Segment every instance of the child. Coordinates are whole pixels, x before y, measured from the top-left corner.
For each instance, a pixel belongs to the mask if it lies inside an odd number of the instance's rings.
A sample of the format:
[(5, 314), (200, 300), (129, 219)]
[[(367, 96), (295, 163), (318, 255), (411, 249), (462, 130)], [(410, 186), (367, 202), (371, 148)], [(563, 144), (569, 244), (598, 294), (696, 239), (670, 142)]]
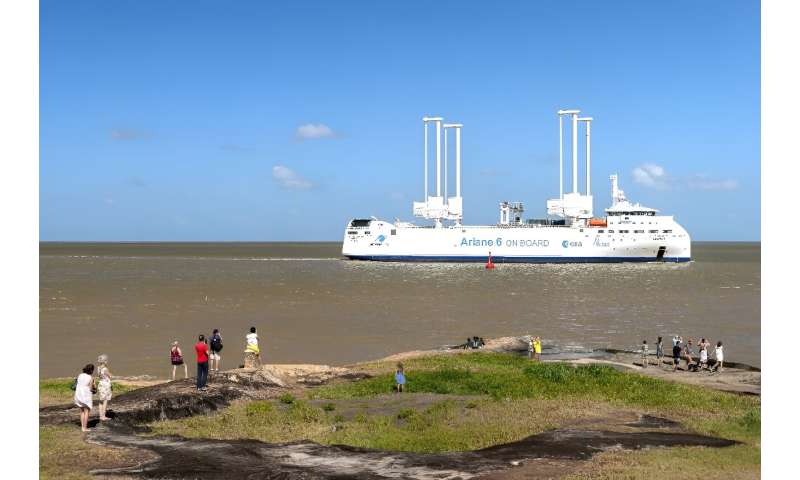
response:
[(528, 356), (532, 361), (533, 357), (534, 350), (533, 343), (533, 337), (529, 335), (527, 340), (528, 344)]
[(406, 380), (405, 381), (404, 371), (402, 363), (397, 363), (397, 369), (395, 375), (396, 386), (396, 390), (398, 393), (402, 393)]
[(718, 341), (715, 351), (715, 357), (716, 361), (712, 371), (716, 371), (723, 372), (723, 361), (724, 357), (723, 352), (723, 345), (721, 341)]
[(641, 348), (642, 358), (642, 362), (643, 368), (647, 368), (649, 363), (647, 357), (649, 349), (648, 345), (646, 340), (643, 340), (642, 346)]
[(656, 344), (657, 352), (656, 350), (657, 364), (660, 366), (663, 362), (662, 358), (664, 357), (662, 341), (662, 337), (660, 335), (657, 340), (657, 346)]
[(533, 341), (534, 351), (534, 358), (536, 361), (540, 361), (540, 358), (542, 349), (541, 340), (539, 336), (536, 336)]
[(700, 357), (699, 362), (700, 369), (708, 369), (708, 354), (705, 339), (701, 340), (699, 353)]

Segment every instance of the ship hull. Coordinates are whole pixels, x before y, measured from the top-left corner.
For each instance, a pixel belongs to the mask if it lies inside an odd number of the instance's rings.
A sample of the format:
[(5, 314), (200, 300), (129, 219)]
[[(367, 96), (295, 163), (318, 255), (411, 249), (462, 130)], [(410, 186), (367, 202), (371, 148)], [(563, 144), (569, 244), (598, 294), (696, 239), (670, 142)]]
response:
[(375, 220), (359, 228), (348, 227), (345, 233), (342, 253), (344, 257), (355, 260), (394, 262), (486, 262), (490, 254), (495, 263), (605, 263), (662, 261), (667, 262), (686, 262), (691, 260), (691, 241), (686, 231), (669, 217), (644, 219), (642, 227), (634, 222), (604, 228), (556, 226), (462, 226), (422, 227), (410, 225), (397, 225), (379, 220)]

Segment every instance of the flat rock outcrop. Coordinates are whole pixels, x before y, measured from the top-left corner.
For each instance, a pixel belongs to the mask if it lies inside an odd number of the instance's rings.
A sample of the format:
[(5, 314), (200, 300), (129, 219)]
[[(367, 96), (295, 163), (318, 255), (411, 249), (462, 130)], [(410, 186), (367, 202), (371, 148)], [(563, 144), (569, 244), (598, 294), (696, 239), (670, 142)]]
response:
[(94, 473), (135, 475), (146, 478), (194, 479), (255, 478), (268, 480), (291, 479), (408, 479), (424, 480), (467, 479), (488, 473), (510, 469), (540, 458), (586, 460), (596, 453), (610, 449), (640, 449), (655, 446), (698, 446), (721, 447), (733, 445), (734, 441), (692, 434), (655, 431), (641, 432), (625, 432), (569, 429), (552, 430), (518, 441), (469, 452), (430, 454), (380, 451), (340, 445), (326, 446), (307, 441), (278, 444), (269, 444), (254, 440), (187, 439), (173, 436), (149, 437), (136, 435), (118, 428), (101, 427), (92, 433), (90, 440), (107, 445), (142, 448), (159, 454), (159, 460), (130, 469), (105, 470)]

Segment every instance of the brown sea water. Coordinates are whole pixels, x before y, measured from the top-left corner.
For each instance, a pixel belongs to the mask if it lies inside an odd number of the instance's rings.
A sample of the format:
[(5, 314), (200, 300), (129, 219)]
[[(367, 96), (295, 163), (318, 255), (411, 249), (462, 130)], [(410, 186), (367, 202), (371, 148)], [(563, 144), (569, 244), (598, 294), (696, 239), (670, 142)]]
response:
[(198, 335), (219, 327), (223, 336), (223, 369), (241, 364), (245, 333), (251, 325), (257, 326), (265, 363), (324, 363), (338, 365), (385, 356), (397, 352), (460, 343), (468, 336), (490, 337), (531, 333), (541, 336), (552, 351), (584, 351), (596, 348), (636, 348), (644, 338), (652, 345), (658, 335), (664, 336), (667, 351), (671, 334), (724, 341), (727, 359), (760, 366), (760, 243), (693, 243), (694, 262), (683, 264), (507, 264), (487, 272), (481, 264), (423, 264), (358, 262), (339, 259), (341, 243), (41, 243), (40, 248), (40, 377), (70, 376), (101, 353), (109, 354), (112, 371), (118, 375), (153, 375), (165, 378), (170, 370), (168, 350), (171, 340), (179, 340), (193, 372), (193, 345)]

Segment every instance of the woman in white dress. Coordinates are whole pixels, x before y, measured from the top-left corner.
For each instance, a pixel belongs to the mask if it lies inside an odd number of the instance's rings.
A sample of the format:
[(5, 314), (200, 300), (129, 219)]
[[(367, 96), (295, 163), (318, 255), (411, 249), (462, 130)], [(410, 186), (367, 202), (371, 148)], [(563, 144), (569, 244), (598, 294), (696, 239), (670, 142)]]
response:
[(95, 368), (93, 364), (88, 364), (83, 368), (83, 372), (77, 377), (74, 399), (75, 404), (80, 408), (80, 416), (81, 428), (83, 432), (89, 432), (87, 425), (90, 412), (92, 408), (92, 398), (94, 387), (94, 380), (92, 376)]
[(108, 400), (109, 402), (112, 397), (112, 389), (111, 374), (107, 366), (108, 360), (107, 355), (103, 354), (97, 358), (98, 368), (98, 396), (100, 404), (99, 405), (99, 417), (102, 422), (110, 419), (106, 416)]

